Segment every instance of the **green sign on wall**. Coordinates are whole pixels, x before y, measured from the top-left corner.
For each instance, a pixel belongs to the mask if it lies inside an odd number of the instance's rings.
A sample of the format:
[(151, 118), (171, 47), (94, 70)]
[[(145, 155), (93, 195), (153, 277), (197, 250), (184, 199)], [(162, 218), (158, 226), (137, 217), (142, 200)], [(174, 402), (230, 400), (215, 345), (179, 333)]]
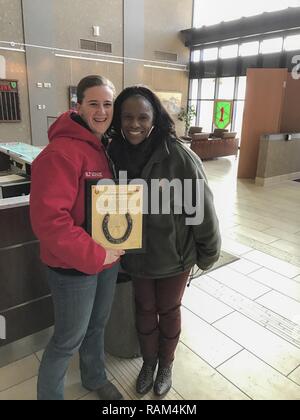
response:
[(213, 120), (215, 127), (221, 129), (225, 129), (231, 122), (232, 118), (232, 114), (233, 102), (231, 101), (220, 100), (216, 100), (214, 106), (214, 120)]

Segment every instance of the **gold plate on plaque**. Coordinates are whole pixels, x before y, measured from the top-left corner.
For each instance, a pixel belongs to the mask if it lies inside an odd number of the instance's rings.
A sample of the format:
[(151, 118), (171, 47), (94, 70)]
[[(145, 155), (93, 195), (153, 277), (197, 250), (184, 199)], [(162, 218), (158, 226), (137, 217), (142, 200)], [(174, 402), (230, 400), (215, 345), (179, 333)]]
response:
[(130, 250), (137, 249), (141, 249), (143, 245), (143, 186), (137, 184), (115, 185), (100, 185), (91, 185), (91, 235), (95, 241), (106, 248)]

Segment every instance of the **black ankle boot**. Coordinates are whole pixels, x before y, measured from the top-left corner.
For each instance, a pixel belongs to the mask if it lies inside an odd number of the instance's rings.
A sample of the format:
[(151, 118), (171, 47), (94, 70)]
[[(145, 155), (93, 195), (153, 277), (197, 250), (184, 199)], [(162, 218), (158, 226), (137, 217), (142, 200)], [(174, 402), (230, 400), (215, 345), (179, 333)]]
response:
[(157, 363), (153, 364), (148, 364), (144, 362), (140, 372), (137, 379), (136, 385), (136, 389), (137, 393), (142, 394), (146, 394), (152, 388), (153, 384), (153, 377), (156, 366)]
[(157, 396), (161, 396), (167, 393), (170, 389), (172, 385), (172, 365), (165, 367), (159, 367), (158, 370), (154, 385), (154, 392)]

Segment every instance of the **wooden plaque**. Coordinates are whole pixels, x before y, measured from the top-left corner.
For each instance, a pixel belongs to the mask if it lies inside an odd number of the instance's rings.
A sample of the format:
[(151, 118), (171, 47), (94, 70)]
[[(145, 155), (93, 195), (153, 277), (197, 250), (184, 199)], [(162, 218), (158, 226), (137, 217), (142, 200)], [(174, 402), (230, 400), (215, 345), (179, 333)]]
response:
[(143, 250), (143, 185), (137, 184), (115, 185), (96, 185), (91, 181), (87, 181), (88, 185), (87, 198), (88, 202), (87, 204), (88, 230), (94, 240), (105, 248), (131, 250)]

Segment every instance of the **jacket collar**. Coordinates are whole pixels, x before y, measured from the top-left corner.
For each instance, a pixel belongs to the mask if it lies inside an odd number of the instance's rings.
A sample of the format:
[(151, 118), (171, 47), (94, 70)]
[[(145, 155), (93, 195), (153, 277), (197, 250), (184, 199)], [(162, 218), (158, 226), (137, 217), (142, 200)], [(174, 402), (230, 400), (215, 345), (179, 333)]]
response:
[(170, 155), (170, 151), (167, 138), (166, 139), (162, 141), (162, 142), (155, 150), (148, 162), (145, 166), (142, 172), (142, 177), (146, 179), (148, 178), (151, 172), (152, 168), (156, 163), (160, 163)]

